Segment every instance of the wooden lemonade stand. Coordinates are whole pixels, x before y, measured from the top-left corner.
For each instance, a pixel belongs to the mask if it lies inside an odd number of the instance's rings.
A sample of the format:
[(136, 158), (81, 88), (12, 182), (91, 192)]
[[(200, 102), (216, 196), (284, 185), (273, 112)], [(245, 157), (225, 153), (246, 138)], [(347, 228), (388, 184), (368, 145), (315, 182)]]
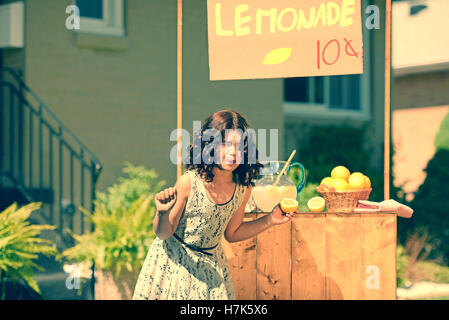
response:
[[(231, 270), (237, 299), (396, 299), (396, 246), (397, 214), (389, 212), (363, 213), (329, 212), (316, 213), (300, 212), (290, 222), (275, 226), (248, 240), (235, 243), (229, 243), (223, 239), (223, 244)], [(384, 184), (384, 198), (389, 200), (390, 162), (390, 34), (391, 0), (386, 0), (385, 83)], [(213, 41), (223, 41), (211, 33), (214, 11), (209, 11), (209, 54), (211, 73), (211, 80), (228, 80), (237, 79), (236, 75), (245, 79), (246, 75), (237, 74), (230, 78), (219, 74), (220, 71), (228, 72), (227, 68), (223, 68), (211, 57), (228, 58), (237, 62), (241, 60), (246, 64), (249, 60), (220, 56), (213, 51)], [(178, 0), (178, 14), (177, 125), (178, 129), (182, 129), (182, 0)], [(347, 63), (345, 68), (337, 69), (328, 74), (340, 74), (361, 73), (350, 69), (361, 67)], [(177, 176), (181, 177), (181, 130), (178, 130), (178, 157)], [(244, 222), (259, 218), (268, 213), (254, 213), (246, 212)], [(335, 40), (329, 40), (326, 34), (317, 32), (327, 40), (327, 45), (336, 44)], [(259, 75), (250, 78), (279, 77)], [(285, 73), (282, 77), (299, 76)], [(265, 70), (257, 65), (254, 70)], [(356, 1), (359, 11), (361, 3)], [(323, 56), (323, 63), (329, 62)], [(356, 39), (357, 34), (349, 34)], [(212, 65), (215, 69), (212, 78)], [(208, 4), (217, 1), (209, 0)], [(302, 63), (300, 58), (296, 64)], [(351, 57), (341, 57), (347, 60)], [(307, 68), (308, 64), (300, 67)], [(341, 68), (335, 64), (334, 68)]]
[[(367, 199), (372, 188), (345, 192), (332, 191), (316, 188), (326, 201), (327, 212), (298, 212), (290, 222), (272, 227), (249, 240), (233, 243), (223, 241), (234, 284), (237, 299), (388, 299), (396, 299), (396, 213), (386, 212), (368, 212), (358, 213), (353, 211), (360, 199)], [(293, 164), (289, 164), (297, 150), (294, 150), (285, 164), (276, 162), (277, 166), (284, 164), (278, 176), (276, 165), (272, 171), (268, 162), (260, 172), (266, 176), (257, 181), (250, 203), (257, 209), (259, 204), (263, 210), (267, 210), (283, 198), (282, 191), (278, 191), (278, 197), (274, 196), (272, 204), (267, 199), (274, 189), (284, 190), (289, 182), (285, 175)], [(244, 221), (250, 221), (271, 213), (245, 212)], [(297, 163), (302, 169), (302, 178), (297, 187), (299, 193), (305, 182), (305, 171), (301, 164)], [(265, 190), (262, 197), (256, 196), (256, 189)], [(250, 211), (251, 206), (247, 204), (246, 211)], [(284, 186), (278, 186), (283, 179)]]
[[(233, 277), (236, 299), (396, 299), (396, 213), (319, 213), (301, 212), (294, 217), (291, 222), (273, 227), (251, 239), (235, 243), (225, 243), (228, 261)], [(255, 219), (265, 214), (245, 213), (245, 222)]]

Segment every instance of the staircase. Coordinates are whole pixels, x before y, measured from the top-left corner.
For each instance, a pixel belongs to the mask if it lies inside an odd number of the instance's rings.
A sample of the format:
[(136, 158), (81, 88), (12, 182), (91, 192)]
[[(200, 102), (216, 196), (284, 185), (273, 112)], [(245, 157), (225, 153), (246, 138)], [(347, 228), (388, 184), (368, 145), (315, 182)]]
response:
[[(89, 211), (93, 210), (96, 184), (102, 168), (101, 163), (79, 140), (24, 83), (21, 72), (8, 68), (0, 68), (0, 211), (14, 202), (23, 205), (32, 202), (42, 202), (42, 208), (30, 216), (33, 223), (56, 225), (57, 229), (45, 233), (45, 237), (55, 242), (60, 251), (74, 245), (72, 237), (68, 234), (68, 230), (76, 234), (83, 234), (92, 228), (79, 208), (84, 208)], [(84, 286), (81, 297), (76, 290), (69, 290), (66, 286), (67, 275), (60, 264), (43, 257), (40, 263), (47, 271), (35, 275), (46, 299), (93, 299), (93, 281)]]

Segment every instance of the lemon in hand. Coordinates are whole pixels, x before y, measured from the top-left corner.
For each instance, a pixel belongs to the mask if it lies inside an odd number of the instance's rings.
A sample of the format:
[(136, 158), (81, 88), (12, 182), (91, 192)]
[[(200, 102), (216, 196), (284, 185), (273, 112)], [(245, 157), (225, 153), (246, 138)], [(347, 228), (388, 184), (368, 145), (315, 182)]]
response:
[(297, 210), (299, 206), (299, 203), (294, 199), (289, 198), (285, 198), (281, 200), (280, 205), (281, 210), (286, 213), (291, 213)]
[(347, 182), (351, 174), (349, 170), (346, 167), (342, 166), (338, 166), (334, 168), (333, 168), (331, 172), (331, 177), (334, 178), (340, 178), (346, 180)]
[(352, 190), (361, 190), (366, 188), (366, 176), (359, 172), (355, 172), (351, 174), (348, 181), (349, 187)]
[(307, 205), (310, 211), (315, 212), (321, 212), (324, 210), (325, 206), (325, 202), (324, 198), (317, 196), (308, 200)]

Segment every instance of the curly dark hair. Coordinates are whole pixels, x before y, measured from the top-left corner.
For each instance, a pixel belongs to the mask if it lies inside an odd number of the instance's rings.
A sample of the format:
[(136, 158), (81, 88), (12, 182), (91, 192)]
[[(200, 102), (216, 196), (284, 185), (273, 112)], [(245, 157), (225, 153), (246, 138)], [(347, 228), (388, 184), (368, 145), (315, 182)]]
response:
[(255, 139), (249, 139), (248, 134), (248, 129), (251, 129), (249, 123), (241, 113), (233, 110), (219, 110), (206, 118), (200, 130), (194, 133), (194, 141), (187, 149), (187, 153), (190, 161), (184, 161), (187, 170), (194, 170), (207, 182), (212, 182), (214, 177), (213, 171), (214, 167), (219, 167), (216, 163), (209, 161), (205, 161), (203, 152), (194, 152), (195, 147), (199, 150), (209, 150), (210, 157), (214, 157), (214, 152), (213, 145), (210, 140), (202, 136), (214, 137), (209, 135), (208, 132), (214, 132), (221, 135), (221, 141), (225, 141), (226, 130), (234, 130), (238, 129), (244, 132), (242, 136), (243, 140), (243, 154), (242, 161), (239, 165), (233, 172), (233, 182), (246, 186), (254, 186), (254, 181), (259, 174), (259, 171), (262, 166), (258, 160), (258, 151), (255, 143)]

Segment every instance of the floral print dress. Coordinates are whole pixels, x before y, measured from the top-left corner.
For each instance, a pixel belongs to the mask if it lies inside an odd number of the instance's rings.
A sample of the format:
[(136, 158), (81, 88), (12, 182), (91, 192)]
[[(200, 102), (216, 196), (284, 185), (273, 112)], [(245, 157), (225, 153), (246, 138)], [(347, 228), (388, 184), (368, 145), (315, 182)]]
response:
[[(226, 257), (220, 241), (229, 221), (235, 212), (242, 205), (246, 187), (237, 183), (232, 198), (225, 204), (216, 204), (210, 200), (206, 192), (203, 181), (196, 171), (189, 170), (184, 173), (190, 175), (191, 187), (190, 194), (174, 235), (166, 240), (162, 240), (156, 237), (148, 252), (139, 275), (133, 296), (133, 300), (156, 299), (196, 300), (229, 299), (235, 299), (233, 284)], [(211, 249), (197, 251), (198, 247)]]

